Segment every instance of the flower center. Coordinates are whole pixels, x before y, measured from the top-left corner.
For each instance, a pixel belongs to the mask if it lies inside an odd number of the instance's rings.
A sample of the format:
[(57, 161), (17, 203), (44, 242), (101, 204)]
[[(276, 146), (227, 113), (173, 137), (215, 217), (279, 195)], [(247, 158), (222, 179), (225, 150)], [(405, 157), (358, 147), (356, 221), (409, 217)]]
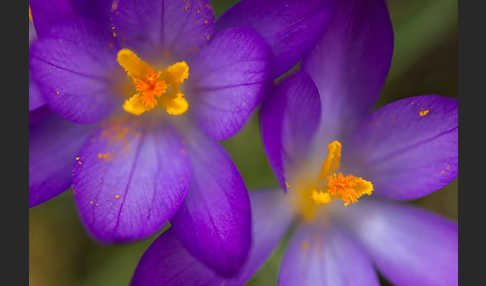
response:
[(169, 115), (180, 115), (186, 112), (188, 108), (188, 103), (180, 89), (181, 85), (189, 76), (189, 67), (185, 61), (178, 62), (168, 67), (164, 70), (155, 72), (153, 68), (147, 63), (141, 59), (132, 51), (128, 49), (123, 49), (118, 52), (117, 61), (124, 69), (128, 77), (130, 77), (135, 85), (136, 93), (126, 100), (123, 106), (125, 111), (135, 115), (140, 115), (145, 112), (153, 109), (157, 106), (162, 106)]
[(313, 180), (309, 183), (303, 184), (298, 184), (296, 190), (292, 192), (292, 202), (295, 209), (300, 214), (306, 219), (312, 220), (315, 216), (318, 210), (318, 206), (330, 203), (334, 199), (340, 199), (344, 202), (344, 206), (348, 206), (351, 203), (356, 203), (361, 196), (366, 195), (371, 195), (373, 190), (373, 186), (371, 182), (359, 177), (351, 175), (344, 176), (341, 172), (338, 172), (340, 166), (341, 152), (341, 144), (337, 140), (328, 145), (328, 153), (323, 163), (317, 179)]

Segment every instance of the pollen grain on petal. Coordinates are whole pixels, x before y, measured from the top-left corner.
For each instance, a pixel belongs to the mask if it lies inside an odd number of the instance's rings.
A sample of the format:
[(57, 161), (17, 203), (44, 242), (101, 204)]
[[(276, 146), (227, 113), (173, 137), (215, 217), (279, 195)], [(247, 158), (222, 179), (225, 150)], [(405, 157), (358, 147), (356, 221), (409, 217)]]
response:
[(424, 109), (419, 111), (419, 116), (422, 117), (426, 116), (430, 111), (428, 109)]
[(107, 161), (111, 158), (111, 153), (107, 152), (108, 153), (98, 153), (97, 156), (99, 159)]

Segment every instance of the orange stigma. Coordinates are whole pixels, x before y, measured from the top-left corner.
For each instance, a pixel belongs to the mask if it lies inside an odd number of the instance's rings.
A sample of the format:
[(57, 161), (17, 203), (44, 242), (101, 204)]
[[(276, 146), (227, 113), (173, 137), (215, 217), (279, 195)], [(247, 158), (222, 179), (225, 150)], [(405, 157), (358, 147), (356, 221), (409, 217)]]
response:
[(140, 99), (144, 105), (151, 109), (157, 105), (157, 101), (156, 97), (160, 97), (167, 89), (167, 85), (164, 80), (157, 81), (160, 76), (160, 72), (156, 74), (151, 68), (146, 75), (146, 79), (144, 80), (139, 79), (135, 79), (136, 90), (140, 92)]

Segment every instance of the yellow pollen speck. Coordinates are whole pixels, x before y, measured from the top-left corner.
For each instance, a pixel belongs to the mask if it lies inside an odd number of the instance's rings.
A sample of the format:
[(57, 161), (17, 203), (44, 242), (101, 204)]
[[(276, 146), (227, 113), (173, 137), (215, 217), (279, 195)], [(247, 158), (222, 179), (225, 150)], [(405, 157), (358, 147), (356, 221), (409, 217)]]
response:
[(450, 164), (447, 164), (447, 165), (446, 169), (449, 170), (450, 170), (451, 167)]
[(420, 117), (426, 116), (429, 112), (429, 110), (427, 109), (423, 110), (422, 109), (419, 113)]
[(440, 175), (444, 175), (445, 173), (445, 171), (443, 169), (440, 173)]
[(60, 91), (58, 89), (56, 92), (56, 95), (59, 95), (60, 93)]
[(287, 189), (291, 187), (289, 183), (287, 182), (285, 182), (285, 185)]
[(82, 165), (82, 162), (81, 161), (77, 161), (78, 165)]
[(208, 20), (204, 20), (204, 24), (208, 24)]
[(116, 32), (113, 32), (113, 37), (116, 37), (117, 36)]
[(115, 195), (115, 199), (119, 199), (121, 197), (119, 195)]
[(123, 67), (128, 76), (133, 80), (137, 93), (124, 102), (123, 109), (128, 112), (135, 115), (140, 115), (145, 112), (151, 110), (160, 105), (171, 115), (180, 115), (186, 112), (188, 108), (188, 103), (180, 89), (181, 85), (189, 76), (189, 67), (185, 61), (178, 62), (161, 71), (155, 72), (153, 68), (147, 63), (141, 59), (132, 51), (128, 49), (123, 49), (118, 52), (117, 61)]
[(90, 200), (89, 204), (93, 204), (95, 202), (91, 201)]
[(81, 158), (79, 157), (75, 157), (75, 160), (79, 160)]
[(98, 153), (97, 156), (99, 159), (108, 160), (111, 158), (111, 154), (109, 153)]

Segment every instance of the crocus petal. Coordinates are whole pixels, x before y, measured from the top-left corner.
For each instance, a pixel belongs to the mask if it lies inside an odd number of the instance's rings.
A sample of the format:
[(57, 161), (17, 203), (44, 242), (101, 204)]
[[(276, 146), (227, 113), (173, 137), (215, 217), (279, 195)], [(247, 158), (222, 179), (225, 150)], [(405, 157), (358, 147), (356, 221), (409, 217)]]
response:
[(156, 127), (141, 127), (135, 123), (132, 117), (126, 121), (122, 120), (110, 122), (94, 134), (81, 149), (73, 176), (73, 187), (75, 194), (75, 200), (83, 223), (94, 237), (100, 241), (105, 243), (131, 241), (145, 238), (157, 232), (172, 216), (180, 205), (186, 193), (188, 186), (190, 171), (188, 162), (181, 139), (170, 126), (160, 125)]
[(243, 0), (236, 4), (228, 10), (217, 20), (216, 27), (217, 31), (234, 26), (246, 26), (251, 27), (258, 31), (270, 46), (273, 52), (273, 76), (276, 77), (288, 70), (298, 62), (306, 53), (312, 49), (329, 20), (334, 12), (335, 1), (305, 0), (307, 1), (295, 0)]
[(38, 124), (38, 122), (41, 122), (43, 118), (44, 118), (53, 112), (49, 111), (46, 105), (44, 105), (40, 107), (33, 110), (29, 111), (29, 128)]
[(33, 26), (33, 22), (29, 20), (29, 46), (30, 48), (30, 44), (37, 38), (37, 34), (34, 24)]
[(241, 128), (260, 101), (265, 86), (270, 75), (270, 67), (268, 62), (269, 54), (268, 47), (260, 36), (253, 30), (249, 28), (229, 28), (217, 34), (210, 44), (193, 58), (189, 64), (191, 68), (189, 80), (192, 89), (189, 93), (189, 103), (196, 120), (200, 127), (211, 137), (218, 140), (226, 139), (232, 136)]
[(38, 33), (42, 35), (48, 31), (52, 25), (59, 21), (60, 21), (77, 16), (77, 14), (70, 0), (52, 0), (48, 1), (42, 0), (29, 0), (29, 5), (33, 20), (34, 25)]
[[(29, 207), (35, 206), (44, 202), (68, 189), (72, 181), (72, 172), (75, 162), (75, 157), (80, 148), (92, 130), (92, 126), (75, 124), (60, 118), (52, 113), (48, 112), (35, 124), (29, 127)], [(42, 111), (38, 109), (33, 113)]]
[(284, 80), (272, 91), (270, 96), (263, 102), (260, 116), (261, 124), (261, 129), (263, 144), (271, 166), (280, 183), (281, 187), (286, 191), (286, 174), (288, 170), (296, 167), (300, 161), (302, 163), (313, 137), (319, 125), (321, 114), (321, 106), (318, 92), (313, 82), (305, 72), (299, 71)]
[(431, 213), (412, 207), (383, 202), (364, 200), (345, 210), (352, 229), (361, 241), (363, 246), (371, 257), (379, 270), (389, 281), (398, 286), (405, 285), (439, 286), (457, 285), (458, 281), (458, 228), (456, 223)]
[(390, 66), (393, 50), (393, 32), (388, 11), (384, 0), (344, 0), (339, 2), (338, 12), (328, 25), (321, 38), (314, 49), (303, 61), (303, 68), (313, 79), (319, 91), (321, 98), (323, 118), (323, 124), (320, 132), (325, 146), (333, 140), (341, 140), (364, 115), (370, 112), (378, 97)]
[(276, 246), (289, 227), (292, 217), (283, 201), (283, 193), (275, 191), (249, 193), (252, 205), (253, 235), (253, 242), (248, 261), (236, 277), (229, 279), (225, 279), (219, 276), (191, 255), (178, 240), (172, 228), (164, 233), (146, 250), (137, 267), (131, 284), (132, 286), (189, 285), (239, 286), (244, 284), (263, 264)]
[(116, 5), (117, 0), (70, 0), (73, 7), (79, 16), (90, 19), (104, 25), (107, 29), (109, 24), (111, 8), (112, 10), (114, 5)]
[[(359, 127), (349, 143), (350, 159), (354, 160), (353, 164), (360, 165), (359, 175), (364, 177), (373, 183), (376, 194), (390, 198), (399, 199), (412, 199), (424, 196), (446, 185), (457, 177), (458, 163), (458, 132), (457, 103), (456, 99), (431, 95), (403, 99), (385, 106), (377, 111)], [(350, 155), (354, 153), (357, 157)]]
[(42, 0), (29, 0), (29, 6), (31, 10), (33, 21), (37, 31), (42, 36), (49, 32), (50, 28), (57, 23), (78, 17), (84, 17), (102, 23), (108, 23), (108, 12), (112, 4), (112, 0), (48, 0), (50, 1)]
[(114, 32), (124, 46), (133, 49), (144, 57), (149, 57), (156, 56), (161, 57), (164, 53), (168, 53), (169, 57), (177, 59), (183, 59), (197, 51), (209, 41), (213, 30), (214, 20), (212, 8), (208, 0), (189, 0), (181, 1), (159, 0), (120, 0), (117, 5), (112, 14)]
[(30, 63), (31, 75), (38, 85), (51, 110), (65, 118), (78, 123), (92, 123), (102, 119), (109, 114), (112, 109), (120, 100), (112, 94), (112, 88), (109, 79), (111, 73), (117, 68), (116, 55), (112, 41), (112, 37), (109, 33), (105, 33), (101, 26), (87, 20), (79, 20), (61, 23), (51, 28), (49, 34), (36, 40), (30, 47)]
[[(41, 94), (39, 89), (36, 83), (29, 77), (29, 112), (33, 111), (41, 107), (45, 104), (45, 101)], [(29, 21), (29, 47), (30, 49), (30, 44), (36, 40), (37, 38), (37, 34), (32, 21)]]
[(41, 94), (39, 89), (37, 85), (34, 81), (30, 80), (29, 81), (29, 112), (37, 109), (41, 107), (45, 104), (45, 101)]
[(299, 285), (303, 286), (326, 285), (338, 286), (357, 285), (370, 286), (379, 284), (377, 277), (370, 260), (360, 247), (349, 237), (347, 233), (334, 226), (326, 230), (321, 229), (316, 225), (303, 225), (298, 228), (287, 249), (281, 264), (278, 285), (281, 286), (290, 286)]
[(191, 163), (191, 177), (190, 188), (183, 203), (171, 222), (180, 241), (189, 252), (211, 268), (224, 276), (234, 275), (241, 267), (247, 258), (251, 243), (251, 217), (249, 197), (244, 183), (237, 169), (224, 149), (219, 143), (207, 137), (195, 128), (186, 131), (185, 138)]
[(245, 265), (240, 272), (237, 277), (225, 281), (222, 285), (231, 285), (235, 286), (244, 285), (264, 264), (278, 244), (284, 237), (292, 222), (294, 217), (292, 210), (288, 204), (288, 199), (284, 193), (279, 190), (273, 191), (258, 191), (250, 192), (251, 205), (252, 209), (252, 245), (248, 259)]

